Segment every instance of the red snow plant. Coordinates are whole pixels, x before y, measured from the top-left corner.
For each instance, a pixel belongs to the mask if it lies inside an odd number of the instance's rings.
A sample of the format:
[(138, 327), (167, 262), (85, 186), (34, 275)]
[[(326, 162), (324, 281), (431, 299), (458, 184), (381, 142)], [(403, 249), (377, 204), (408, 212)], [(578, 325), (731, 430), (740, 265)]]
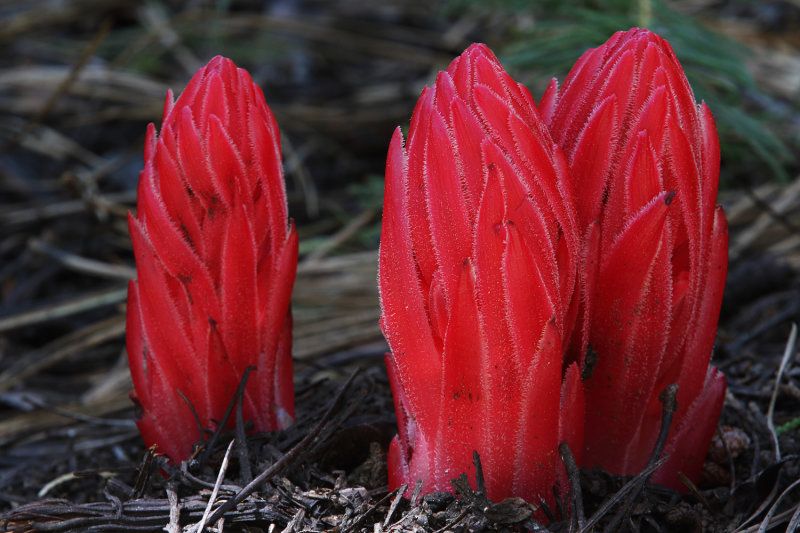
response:
[(583, 421), (578, 367), (562, 368), (562, 353), (573, 322), (578, 245), (569, 172), (562, 151), (554, 145), (528, 91), (509, 77), (488, 48), (474, 44), (423, 92), (415, 109), (405, 145), (399, 128), (394, 134), (388, 155), (379, 275), (382, 310), (381, 324), (392, 351), (386, 358), (400, 430), (389, 450), (389, 480), (393, 487), (423, 479), (423, 491), (451, 490), (450, 480), (467, 471), (474, 487), (473, 449), (480, 453), (488, 496), (496, 500), (515, 495), (537, 502), (539, 495), (552, 503), (552, 490), (558, 471), (557, 443), (565, 438), (578, 450)]
[[(697, 105), (679, 62), (668, 42), (647, 30), (635, 29), (615, 34), (605, 44), (582, 55), (559, 90), (554, 81), (538, 106), (554, 137), (569, 158), (576, 195), (576, 213), (582, 241), (583, 313), (582, 338), (574, 343), (568, 359), (595, 366), (583, 374), (591, 376), (584, 382), (587, 409), (583, 465), (590, 467), (599, 465), (616, 474), (633, 475), (645, 468), (659, 431), (662, 407), (657, 396), (671, 383), (678, 384), (678, 407), (664, 451), (670, 461), (653, 475), (652, 481), (685, 490), (677, 472), (696, 482), (717, 423), (725, 392), (725, 377), (709, 365), (726, 277), (728, 235), (725, 215), (716, 202), (720, 158), (717, 132), (712, 115), (704, 103)], [(597, 362), (584, 360), (586, 352)]]
[(213, 430), (224, 414), (247, 367), (257, 367), (248, 382), (242, 402), (243, 415), (257, 431), (285, 428), (294, 417), (289, 300), (295, 276), (298, 235), (288, 220), (277, 125), (260, 91), (245, 70), (239, 69), (229, 60), (218, 56), (197, 72), (176, 102), (168, 93), (160, 134), (150, 123), (145, 148), (145, 164), (138, 187), (137, 217), (128, 217), (139, 279), (130, 282), (127, 311), (127, 348), (138, 410), (137, 424), (145, 441), (177, 462), (188, 457), (204, 430)]

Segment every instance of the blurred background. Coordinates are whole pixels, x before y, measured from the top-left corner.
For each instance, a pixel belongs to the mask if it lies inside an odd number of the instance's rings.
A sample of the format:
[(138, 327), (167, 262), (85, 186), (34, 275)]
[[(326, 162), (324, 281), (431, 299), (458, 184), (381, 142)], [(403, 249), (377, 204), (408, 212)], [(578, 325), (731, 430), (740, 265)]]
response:
[[(603, 43), (613, 32), (643, 25), (671, 42), (699, 99), (706, 101), (717, 119), (723, 148), (721, 197), (733, 226), (731, 274), (745, 280), (725, 302), (730, 334), (720, 334), (726, 344), (742, 351), (768, 329), (746, 336), (763, 316), (780, 316), (769, 354), (780, 354), (788, 320), (799, 316), (796, 267), (800, 266), (798, 151), (800, 144), (800, 2), (746, 0), (552, 0), (535, 2), (522, 0), (330, 0), (216, 1), (28, 0), (0, 2), (0, 444), (14, 465), (0, 479), (0, 500), (13, 504), (18, 496), (6, 494), (23, 456), (35, 460), (32, 443), (40, 443), (40, 456), (59, 460), (51, 438), (64, 435), (75, 416), (131, 418), (124, 345), (124, 305), (127, 280), (135, 274), (125, 215), (134, 208), (146, 124), (159, 123), (167, 89), (179, 94), (194, 72), (218, 53), (250, 71), (277, 118), (281, 130), (290, 212), (300, 231), (301, 259), (295, 293), (295, 351), (301, 379), (325, 372), (338, 364), (366, 359), (380, 367), (384, 346), (377, 324), (376, 264), (385, 155), (393, 129), (406, 126), (422, 87), (472, 42), (487, 42), (513, 77), (527, 84), (537, 101), (552, 76), (562, 80), (584, 50)], [(86, 454), (114, 442), (137, 442), (130, 422), (81, 442)], [(738, 310), (758, 297), (776, 293), (771, 310), (745, 315)], [(726, 372), (734, 373), (738, 359), (731, 358)], [(779, 258), (764, 265), (752, 258)]]

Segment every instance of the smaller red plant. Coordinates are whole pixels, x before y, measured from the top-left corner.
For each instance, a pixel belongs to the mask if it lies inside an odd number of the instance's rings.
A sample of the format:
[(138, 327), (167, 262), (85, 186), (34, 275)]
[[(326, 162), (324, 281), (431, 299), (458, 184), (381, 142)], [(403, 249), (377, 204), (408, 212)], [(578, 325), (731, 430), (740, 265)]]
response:
[(664, 452), (671, 456), (667, 464), (656, 472), (652, 481), (685, 490), (677, 472), (696, 482), (717, 421), (725, 393), (725, 376), (709, 365), (726, 275), (727, 259), (727, 224), (721, 207), (715, 206), (719, 174), (719, 145), (713, 117), (705, 104), (697, 105), (679, 62), (668, 43), (648, 30), (635, 29), (615, 34), (605, 44), (582, 55), (559, 90), (554, 81), (538, 106), (554, 137), (568, 157), (576, 191), (576, 212), (583, 245), (581, 326), (577, 329), (567, 361), (583, 361), (587, 350), (598, 358), (585, 384), (587, 412), (583, 466), (599, 465), (614, 473), (627, 475), (641, 472), (648, 460), (660, 428), (661, 406), (657, 396), (671, 383), (678, 384), (678, 408)]
[(139, 178), (137, 216), (128, 218), (139, 278), (129, 284), (127, 323), (127, 347), (136, 400), (139, 405), (137, 424), (147, 446), (154, 444), (175, 462), (189, 457), (193, 443), (201, 439), (197, 424), (211, 431), (222, 418), (247, 367), (257, 367), (248, 382), (242, 404), (244, 418), (253, 422), (253, 429), (264, 431), (284, 428), (293, 422), (294, 410), (289, 302), (296, 270), (298, 235), (288, 219), (278, 129), (259, 87), (229, 60), (218, 56), (197, 72), (176, 102), (168, 93), (160, 135), (150, 123), (145, 146), (145, 166)]

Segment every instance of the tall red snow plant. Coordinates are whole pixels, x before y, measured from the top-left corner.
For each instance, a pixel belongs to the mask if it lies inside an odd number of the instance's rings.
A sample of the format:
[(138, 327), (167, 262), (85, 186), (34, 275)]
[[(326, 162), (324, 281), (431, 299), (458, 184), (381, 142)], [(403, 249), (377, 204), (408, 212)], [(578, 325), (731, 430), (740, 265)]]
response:
[(475, 44), (454, 61), (419, 98), (405, 143), (399, 128), (392, 137), (388, 158), (378, 281), (382, 306), (381, 326), (392, 350), (386, 359), (400, 429), (389, 450), (389, 481), (393, 487), (423, 479), (423, 491), (451, 490), (450, 480), (465, 471), (474, 485), (473, 449), (480, 454), (488, 496), (496, 500), (514, 495), (553, 503), (552, 489), (559, 472), (558, 443), (566, 438), (576, 450), (581, 450), (582, 412), (578, 366), (562, 371), (562, 354), (578, 307), (573, 295), (577, 277), (578, 243), (569, 169), (562, 152), (552, 141), (528, 91), (509, 77), (488, 48)]
[(188, 457), (203, 430), (213, 430), (222, 418), (248, 366), (254, 366), (242, 402), (243, 415), (257, 431), (284, 428), (292, 422), (294, 414), (289, 301), (296, 270), (297, 234), (287, 215), (278, 128), (260, 90), (246, 72), (227, 59), (217, 56), (197, 72), (176, 102), (168, 93), (160, 134), (151, 123), (148, 127), (143, 170), (140, 176), (136, 217), (128, 216), (138, 278), (129, 284), (127, 323), (128, 357), (139, 411), (136, 423), (146, 443), (178, 462)]

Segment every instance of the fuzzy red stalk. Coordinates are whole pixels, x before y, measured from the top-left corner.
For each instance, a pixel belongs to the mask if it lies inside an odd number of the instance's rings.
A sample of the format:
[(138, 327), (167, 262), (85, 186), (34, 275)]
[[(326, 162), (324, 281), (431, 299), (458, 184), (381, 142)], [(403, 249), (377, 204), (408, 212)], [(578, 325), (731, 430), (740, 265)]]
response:
[(668, 43), (648, 30), (635, 29), (615, 34), (605, 44), (582, 55), (560, 89), (553, 81), (538, 107), (553, 137), (568, 156), (574, 181), (578, 225), (582, 240), (582, 309), (568, 360), (591, 364), (583, 355), (596, 353), (597, 361), (585, 386), (587, 412), (582, 465), (599, 465), (616, 474), (636, 474), (645, 466), (659, 431), (661, 411), (658, 395), (670, 382), (678, 384), (678, 409), (664, 453), (671, 458), (653, 477), (653, 481), (682, 489), (678, 471), (696, 482), (720, 412), (725, 390), (725, 376), (709, 365), (727, 269), (727, 224), (722, 210), (716, 203), (719, 172), (719, 143), (713, 118), (705, 104), (697, 105), (679, 62)]
[(482, 45), (473, 45), (439, 74), (434, 85), (423, 90), (413, 114), (406, 144), (399, 129), (395, 133), (388, 153), (379, 276), (382, 309), (381, 326), (392, 350), (386, 359), (400, 430), (389, 451), (389, 478), (391, 487), (423, 479), (423, 492), (452, 489), (449, 481), (465, 471), (474, 487), (473, 449), (480, 454), (489, 498), (497, 500), (514, 495), (533, 501), (551, 501), (560, 466), (557, 447), (562, 438), (580, 452), (582, 428), (582, 393), (577, 366), (562, 370), (562, 340), (569, 336), (577, 309), (575, 291), (578, 245), (573, 209), (572, 187), (565, 158), (548, 133), (527, 90), (508, 76), (490, 50)]
[(294, 411), (289, 300), (296, 272), (297, 234), (287, 215), (278, 128), (259, 87), (229, 60), (218, 56), (197, 72), (176, 102), (168, 93), (160, 135), (150, 123), (145, 146), (145, 164), (138, 187), (137, 217), (128, 216), (139, 279), (130, 282), (127, 318), (127, 349), (139, 413), (137, 424), (147, 445), (154, 445), (176, 462), (189, 457), (193, 443), (201, 439), (193, 408), (204, 431), (214, 429), (229, 405), (246, 368), (254, 365), (243, 399), (243, 416), (259, 431), (281, 429), (292, 423)]

